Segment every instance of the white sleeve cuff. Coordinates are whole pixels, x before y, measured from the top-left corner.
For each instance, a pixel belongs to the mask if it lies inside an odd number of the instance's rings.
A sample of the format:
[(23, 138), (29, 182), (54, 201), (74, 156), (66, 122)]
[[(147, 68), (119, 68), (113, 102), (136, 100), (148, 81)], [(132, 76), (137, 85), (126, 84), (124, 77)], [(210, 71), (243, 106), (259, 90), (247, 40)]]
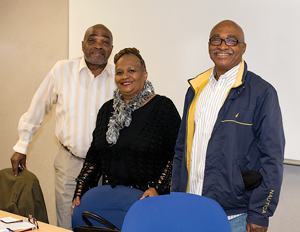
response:
[(26, 154), (27, 154), (27, 151), (29, 143), (19, 140), (13, 148), (14, 151), (19, 153)]

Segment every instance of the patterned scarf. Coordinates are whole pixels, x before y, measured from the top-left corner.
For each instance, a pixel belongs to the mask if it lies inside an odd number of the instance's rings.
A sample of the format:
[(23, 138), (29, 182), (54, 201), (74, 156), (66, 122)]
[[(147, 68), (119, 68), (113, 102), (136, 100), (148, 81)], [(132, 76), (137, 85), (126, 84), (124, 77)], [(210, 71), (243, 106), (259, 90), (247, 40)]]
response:
[(144, 84), (144, 88), (134, 99), (127, 103), (125, 102), (121, 92), (117, 88), (114, 92), (113, 99), (113, 107), (114, 111), (109, 121), (108, 125), (108, 129), (106, 133), (106, 139), (109, 144), (116, 144), (119, 137), (119, 131), (125, 127), (123, 126), (129, 127), (132, 120), (132, 115), (131, 117), (132, 112), (139, 108), (143, 105), (143, 103), (149, 99), (154, 93), (154, 89), (150, 81), (146, 80)]

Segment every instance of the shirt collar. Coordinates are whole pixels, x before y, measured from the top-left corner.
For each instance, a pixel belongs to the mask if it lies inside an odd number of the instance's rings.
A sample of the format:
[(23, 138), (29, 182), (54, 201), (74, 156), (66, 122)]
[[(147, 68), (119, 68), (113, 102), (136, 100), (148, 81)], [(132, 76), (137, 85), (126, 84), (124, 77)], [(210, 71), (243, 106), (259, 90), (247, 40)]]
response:
[[(90, 71), (91, 72), (87, 65), (85, 60), (83, 56), (80, 61), (79, 69), (78, 72), (81, 72), (82, 69), (85, 69)], [(107, 62), (107, 64), (104, 69), (101, 73), (100, 75), (104, 73), (106, 71), (110, 77), (111, 76), (113, 75), (112, 70), (111, 64), (110, 66)]]
[[(219, 77), (219, 79), (225, 79), (227, 83), (232, 81), (236, 79), (241, 63), (240, 61), (240, 63)], [(216, 81), (215, 76), (216, 74), (215, 67), (214, 67), (210, 75), (209, 80), (210, 81)]]

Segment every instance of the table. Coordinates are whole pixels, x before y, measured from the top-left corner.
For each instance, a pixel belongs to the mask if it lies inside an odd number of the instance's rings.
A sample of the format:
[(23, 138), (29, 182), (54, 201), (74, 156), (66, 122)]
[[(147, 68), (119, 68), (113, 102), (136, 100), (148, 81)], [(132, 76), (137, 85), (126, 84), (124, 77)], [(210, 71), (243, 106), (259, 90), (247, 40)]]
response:
[[(39, 229), (33, 230), (33, 232), (65, 232), (69, 232), (72, 230), (69, 230), (59, 227), (45, 223), (38, 221)], [(18, 219), (26, 219), (25, 217), (0, 210), (0, 218), (8, 217), (12, 217)]]

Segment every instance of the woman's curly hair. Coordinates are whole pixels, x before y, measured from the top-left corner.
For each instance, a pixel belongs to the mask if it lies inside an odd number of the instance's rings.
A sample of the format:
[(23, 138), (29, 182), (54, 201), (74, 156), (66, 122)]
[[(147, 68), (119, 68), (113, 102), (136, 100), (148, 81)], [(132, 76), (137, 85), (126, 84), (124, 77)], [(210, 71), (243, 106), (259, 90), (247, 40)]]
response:
[(140, 51), (137, 49), (133, 47), (134, 48), (125, 48), (119, 51), (114, 57), (114, 64), (116, 64), (121, 57), (127, 54), (130, 54), (134, 55), (139, 58), (140, 62), (142, 67), (146, 70), (146, 66), (144, 61), (141, 55), (140, 56)]

